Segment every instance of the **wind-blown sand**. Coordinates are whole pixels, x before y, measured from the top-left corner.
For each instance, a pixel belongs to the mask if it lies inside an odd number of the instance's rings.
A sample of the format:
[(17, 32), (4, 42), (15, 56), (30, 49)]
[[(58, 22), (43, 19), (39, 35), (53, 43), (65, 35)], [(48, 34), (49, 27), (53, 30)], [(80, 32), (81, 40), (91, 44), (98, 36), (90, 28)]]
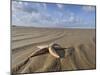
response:
[[(11, 43), (12, 55), (12, 68), (11, 66), (12, 72), (13, 74), (18, 73), (28, 73), (45, 72), (62, 71), (67, 70), (65, 71), (72, 70), (78, 70), (91, 69), (95, 69), (96, 67), (96, 57), (95, 52), (96, 54), (95, 37), (95, 29), (60, 29), (52, 28), (54, 29), (48, 28), (44, 28), (26, 27), (18, 27), (14, 26), (16, 27), (12, 27), (12, 33), (11, 37), (12, 37)], [(45, 52), (30, 58), (29, 56), (36, 51), (40, 49), (36, 47), (42, 45), (48, 45), (53, 42), (55, 42), (62, 46), (64, 48), (70, 48), (71, 50), (69, 55), (67, 51), (68, 50), (64, 50), (64, 53), (62, 53), (63, 57), (59, 58), (56, 58), (51, 55), (50, 54), (49, 52)]]

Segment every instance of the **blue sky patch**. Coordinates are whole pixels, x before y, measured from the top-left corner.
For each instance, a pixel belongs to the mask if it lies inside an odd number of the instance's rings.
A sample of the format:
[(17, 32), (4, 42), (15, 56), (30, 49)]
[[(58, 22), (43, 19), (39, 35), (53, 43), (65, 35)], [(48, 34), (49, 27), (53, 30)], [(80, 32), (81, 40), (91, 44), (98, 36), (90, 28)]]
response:
[(95, 10), (96, 12), (95, 6), (80, 5), (66, 4), (62, 4), (48, 3), (44, 3), (30, 2), (16, 1), (12, 1), (12, 25), (21, 26), (26, 26), (41, 27), (49, 27), (64, 28), (95, 28), (95, 19), (96, 15)]

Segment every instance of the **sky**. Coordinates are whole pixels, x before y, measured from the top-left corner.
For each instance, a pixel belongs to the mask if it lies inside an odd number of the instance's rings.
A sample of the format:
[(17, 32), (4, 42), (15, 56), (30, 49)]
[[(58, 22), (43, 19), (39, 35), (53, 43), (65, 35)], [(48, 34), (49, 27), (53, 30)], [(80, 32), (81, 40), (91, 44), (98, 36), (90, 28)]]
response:
[(95, 28), (95, 13), (96, 15), (95, 10), (96, 12), (95, 6), (93, 6), (87, 5), (89, 6), (83, 5), (68, 4), (64, 4), (50, 3), (44, 3), (30, 2), (26, 1), (28, 2), (22, 1), (12, 1), (12, 25), (21, 26), (26, 26), (41, 27), (49, 27), (53, 28), (51, 27), (60, 28)]

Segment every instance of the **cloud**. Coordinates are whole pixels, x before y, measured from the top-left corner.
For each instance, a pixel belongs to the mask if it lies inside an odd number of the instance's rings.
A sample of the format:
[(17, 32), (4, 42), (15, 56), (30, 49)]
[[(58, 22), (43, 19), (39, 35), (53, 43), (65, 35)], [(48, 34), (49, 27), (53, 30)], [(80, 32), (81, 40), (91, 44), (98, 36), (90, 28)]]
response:
[[(48, 8), (47, 10), (47, 7), (52, 7), (48, 4), (44, 3), (37, 3), (25, 2), (21, 2), (13, 1), (12, 4), (12, 24), (22, 26), (22, 25), (26, 26), (30, 26), (43, 27), (68, 27), (77, 26), (77, 24), (81, 25), (82, 23), (87, 22), (82, 20), (82, 19), (83, 18), (77, 15), (72, 11), (71, 11), (66, 8), (66, 10), (62, 10), (62, 11), (58, 9), (57, 8), (57, 7), (60, 8), (61, 9), (65, 6), (61, 4), (55, 4), (58, 6), (53, 8), (54, 9), (56, 9), (52, 11), (52, 10)], [(86, 9), (87, 7), (82, 7), (82, 10), (87, 11), (87, 9)], [(90, 8), (93, 12), (93, 9), (89, 7), (88, 7), (88, 11), (90, 11)]]
[(58, 8), (62, 9), (63, 7), (63, 5), (61, 4), (56, 4)]
[(47, 9), (47, 4), (45, 3), (43, 3), (43, 6), (46, 11)]
[(13, 24), (24, 25), (33, 25), (34, 27), (34, 24), (38, 25), (53, 24), (54, 18), (53, 20), (53, 16), (52, 18), (51, 16), (47, 11), (47, 4), (43, 3), (44, 4), (37, 3), (33, 3), (23, 2), (19, 2), (13, 1), (12, 4), (12, 17), (13, 21), (12, 19)]
[[(13, 11), (12, 16), (13, 14), (12, 18), (13, 16), (12, 20), (13, 18), (13, 24), (23, 25), (28, 26), (30, 25), (31, 27), (32, 25), (35, 26), (50, 27), (54, 26), (53, 27), (55, 26), (58, 27), (62, 25), (62, 28), (64, 24), (76, 22), (76, 18), (74, 14), (74, 13), (71, 12), (67, 10), (66, 12), (64, 11), (57, 10), (53, 11), (51, 12), (53, 13), (50, 13), (46, 10), (48, 10), (47, 8), (47, 4), (45, 3), (40, 4), (42, 3), (34, 3), (22, 2), (18, 2), (14, 1), (12, 5), (12, 13)], [(60, 8), (63, 8), (63, 5), (61, 4), (56, 5)]]
[[(54, 12), (54, 11), (51, 13), (47, 12), (47, 4), (43, 3), (44, 4), (35, 3), (37, 4), (33, 3), (33, 4), (25, 2), (13, 2), (12, 7), (13, 5), (12, 11), (13, 9), (13, 15), (12, 13), (13, 17), (12, 15), (13, 19), (13, 25), (14, 23), (20, 25), (24, 25), (28, 26), (26, 25), (41, 26), (45, 26), (43, 27), (47, 26), (51, 27), (52, 26), (57, 26), (57, 24), (63, 24), (74, 21), (75, 19), (74, 14), (69, 11), (65, 12), (59, 10)], [(58, 6), (61, 8), (62, 5), (59, 4)]]
[(83, 6), (82, 9), (87, 12), (90, 12), (95, 11), (95, 6)]
[[(38, 10), (34, 7), (33, 7), (32, 3), (23, 2), (19, 2), (13, 1), (12, 5), (14, 8), (14, 9), (26, 12), (30, 13), (34, 12), (38, 12)], [(35, 3), (34, 6), (36, 5)]]

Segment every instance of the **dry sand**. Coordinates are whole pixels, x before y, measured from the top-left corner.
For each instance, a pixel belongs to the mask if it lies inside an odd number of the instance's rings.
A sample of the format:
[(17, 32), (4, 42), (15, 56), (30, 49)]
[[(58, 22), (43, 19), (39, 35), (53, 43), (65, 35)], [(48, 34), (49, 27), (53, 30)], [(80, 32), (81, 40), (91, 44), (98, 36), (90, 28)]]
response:
[[(12, 52), (12, 69), (11, 67), (12, 71), (13, 74), (18, 73), (28, 73), (45, 72), (62, 71), (67, 70), (65, 71), (72, 70), (78, 70), (91, 69), (95, 69), (96, 67), (96, 59), (95, 55), (96, 51), (95, 44), (95, 29), (60, 29), (52, 28), (54, 29), (48, 28), (43, 28), (25, 27), (12, 27), (12, 33), (11, 37), (12, 37), (11, 43), (12, 47), (11, 46)], [(29, 58), (30, 55), (36, 51), (40, 49), (36, 47), (40, 45), (47, 45), (53, 42), (55, 42), (61, 45), (62, 47), (67, 48), (71, 48), (70, 54), (68, 56), (67, 50), (64, 50), (64, 53), (61, 54), (65, 57), (59, 58), (58, 59), (54, 57), (47, 52), (45, 52), (42, 54)]]

